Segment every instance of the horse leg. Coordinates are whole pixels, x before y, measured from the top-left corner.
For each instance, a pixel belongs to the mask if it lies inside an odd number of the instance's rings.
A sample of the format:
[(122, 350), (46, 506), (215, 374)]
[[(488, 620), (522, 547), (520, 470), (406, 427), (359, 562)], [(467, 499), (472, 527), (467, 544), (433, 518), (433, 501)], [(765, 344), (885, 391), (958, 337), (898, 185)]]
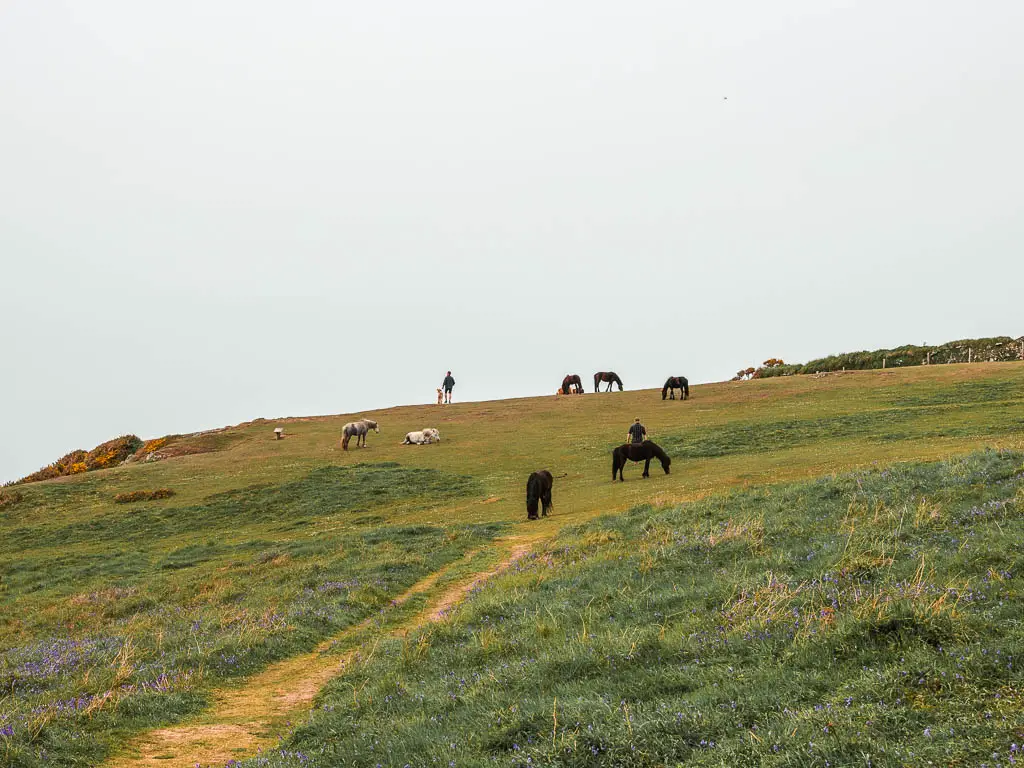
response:
[(651, 458), (647, 458), (645, 462), (644, 471), (642, 476), (645, 478), (649, 478), (649, 469)]

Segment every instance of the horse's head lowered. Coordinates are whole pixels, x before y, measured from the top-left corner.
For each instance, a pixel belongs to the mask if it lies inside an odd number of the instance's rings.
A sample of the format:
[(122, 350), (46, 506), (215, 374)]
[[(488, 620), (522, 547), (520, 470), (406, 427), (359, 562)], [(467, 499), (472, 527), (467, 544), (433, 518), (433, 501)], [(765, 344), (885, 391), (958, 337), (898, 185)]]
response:
[(368, 427), (373, 429), (378, 435), (380, 431), (377, 422), (369, 420), (364, 420)]
[(670, 474), (671, 457), (666, 454), (661, 448), (655, 445), (652, 445), (654, 455), (659, 459), (664, 470), (665, 474)]

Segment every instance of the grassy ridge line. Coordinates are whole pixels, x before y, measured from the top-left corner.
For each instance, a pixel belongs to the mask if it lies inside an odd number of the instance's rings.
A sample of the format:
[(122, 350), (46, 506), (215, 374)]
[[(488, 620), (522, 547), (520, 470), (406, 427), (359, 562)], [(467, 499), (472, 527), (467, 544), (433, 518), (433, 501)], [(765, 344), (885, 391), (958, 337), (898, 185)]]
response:
[(787, 486), (756, 488), (665, 511), (644, 507), (567, 530), (545, 550), (486, 585), (446, 622), (402, 643), (381, 642), (373, 659), (329, 685), (317, 708), (281, 748), (244, 762), (243, 766), (807, 765), (1008, 764), (1021, 742), (1024, 701), (1020, 538), (1024, 533), (1024, 453), (991, 451), (945, 462), (903, 465)]

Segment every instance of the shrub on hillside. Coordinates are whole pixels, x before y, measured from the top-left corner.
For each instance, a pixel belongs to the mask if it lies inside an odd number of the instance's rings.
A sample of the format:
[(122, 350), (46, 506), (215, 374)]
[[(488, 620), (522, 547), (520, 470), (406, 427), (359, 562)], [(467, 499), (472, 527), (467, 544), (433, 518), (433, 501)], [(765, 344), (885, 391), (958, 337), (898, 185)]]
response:
[(152, 490), (139, 490), (115, 495), (114, 502), (120, 504), (169, 498), (175, 495), (173, 489), (163, 488)]
[[(917, 366), (927, 364), (1009, 361), (1021, 359), (1021, 340), (1008, 337), (994, 337), (978, 339), (967, 339), (949, 342), (940, 346), (906, 345), (896, 348), (838, 354), (810, 361), (805, 364), (786, 364), (781, 360), (773, 358), (766, 361), (750, 378), (764, 378), (797, 374), (809, 374), (845, 370), (864, 370), (897, 367)], [(739, 375), (733, 380), (742, 380), (744, 376)]]
[(132, 457), (132, 461), (136, 461), (145, 460), (147, 457), (165, 447), (175, 436), (167, 436), (159, 438), (153, 439), (146, 441)]
[(226, 428), (190, 434), (175, 434), (147, 441), (129, 458), (130, 462), (144, 461), (149, 462), (184, 456), (213, 452), (226, 449), (243, 436)]
[(126, 435), (104, 443), (98, 446), (87, 455), (85, 462), (87, 471), (114, 466), (124, 461), (142, 446), (143, 442), (136, 435)]
[(125, 435), (101, 444), (89, 452), (80, 449), (71, 452), (52, 464), (18, 481), (20, 483), (34, 482), (115, 466), (123, 462), (144, 444), (136, 435)]

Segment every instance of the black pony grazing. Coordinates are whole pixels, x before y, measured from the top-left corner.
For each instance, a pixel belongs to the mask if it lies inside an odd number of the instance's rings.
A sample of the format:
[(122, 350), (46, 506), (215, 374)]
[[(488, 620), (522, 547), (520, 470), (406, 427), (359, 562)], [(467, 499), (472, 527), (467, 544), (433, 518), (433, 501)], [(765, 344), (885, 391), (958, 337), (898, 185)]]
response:
[(594, 374), (594, 380), (595, 392), (600, 392), (600, 383), (604, 382), (608, 383), (607, 391), (611, 391), (613, 383), (618, 385), (619, 391), (623, 391), (623, 387), (622, 382), (618, 375), (614, 372), (599, 372)]
[(660, 461), (663, 469), (666, 474), (670, 473), (671, 458), (656, 444), (648, 440), (640, 444), (624, 444), (614, 449), (613, 454), (613, 483), (617, 474), (620, 481), (624, 481), (622, 472), (627, 460), (636, 462), (645, 461), (643, 477), (648, 478), (651, 459), (657, 457)]
[(674, 393), (674, 389), (680, 389), (682, 397), (681, 399), (688, 399), (689, 393), (688, 380), (682, 376), (672, 376), (666, 381), (662, 391), (662, 399), (665, 400), (667, 395), (669, 399), (676, 399)]
[(542, 503), (542, 515), (547, 517), (549, 509), (553, 506), (551, 496), (553, 477), (549, 470), (534, 471), (530, 476), (527, 483), (527, 507), (528, 519), (538, 519), (538, 501)]
[(561, 388), (561, 393), (567, 395), (572, 393), (579, 394), (583, 394), (583, 386), (579, 375), (574, 374), (572, 375), (567, 375), (563, 380)]

